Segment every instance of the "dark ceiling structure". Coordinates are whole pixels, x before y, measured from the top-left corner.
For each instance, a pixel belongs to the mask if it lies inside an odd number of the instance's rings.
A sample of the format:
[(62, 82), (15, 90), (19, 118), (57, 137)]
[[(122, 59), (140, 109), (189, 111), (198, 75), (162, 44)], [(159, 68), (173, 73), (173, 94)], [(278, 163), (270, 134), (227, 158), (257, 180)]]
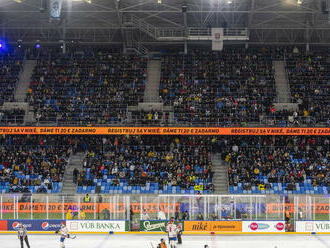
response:
[(250, 44), (276, 44), (280, 45), (295, 44), (326, 45), (330, 43), (330, 16), (329, 12), (330, 0), (63, 0), (60, 18), (54, 20), (50, 16), (50, 0), (0, 0), (0, 22), (1, 36), (12, 42), (20, 41), (28, 43), (39, 41), (47, 43), (66, 42), (73, 42), (77, 41), (88, 44), (122, 44), (127, 47), (133, 47), (142, 52), (153, 44), (180, 44), (195, 42), (191, 37), (202, 37), (209, 34), (211, 28), (221, 27), (225, 29), (225, 33), (243, 34), (249, 38), (225, 42), (242, 42)]

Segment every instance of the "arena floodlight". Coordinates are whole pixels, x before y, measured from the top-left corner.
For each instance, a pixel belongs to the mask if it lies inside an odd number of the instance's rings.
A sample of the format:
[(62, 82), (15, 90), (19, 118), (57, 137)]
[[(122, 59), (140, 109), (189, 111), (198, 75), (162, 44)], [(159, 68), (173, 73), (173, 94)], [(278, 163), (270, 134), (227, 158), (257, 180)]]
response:
[(37, 40), (35, 46), (36, 49), (39, 49), (40, 47), (40, 42), (41, 41)]
[(300, 5), (302, 4), (302, 0), (297, 0), (297, 4)]
[(228, 0), (227, 2), (228, 4), (232, 4), (233, 1), (232, 0)]
[(158, 5), (159, 4), (162, 4), (162, 0), (157, 0)]
[(6, 50), (6, 45), (4, 40), (0, 40), (0, 50)]

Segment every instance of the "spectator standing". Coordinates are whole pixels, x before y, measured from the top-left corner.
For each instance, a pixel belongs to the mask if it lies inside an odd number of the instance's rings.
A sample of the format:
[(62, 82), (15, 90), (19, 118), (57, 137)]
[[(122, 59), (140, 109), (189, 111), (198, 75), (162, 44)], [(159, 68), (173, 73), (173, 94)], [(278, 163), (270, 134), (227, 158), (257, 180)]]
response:
[(87, 193), (84, 198), (84, 203), (90, 203), (91, 201), (91, 199), (89, 195)]

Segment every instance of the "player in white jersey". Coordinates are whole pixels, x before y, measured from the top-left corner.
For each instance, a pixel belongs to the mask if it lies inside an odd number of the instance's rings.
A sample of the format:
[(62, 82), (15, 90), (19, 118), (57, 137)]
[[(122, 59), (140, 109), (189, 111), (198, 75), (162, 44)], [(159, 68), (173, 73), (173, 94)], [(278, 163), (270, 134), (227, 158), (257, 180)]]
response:
[(166, 228), (167, 234), (168, 232), (169, 242), (170, 248), (176, 248), (176, 246), (177, 234), (179, 230), (177, 226), (174, 222), (174, 220), (172, 217), (170, 221), (167, 225)]
[(55, 232), (58, 233), (61, 235), (60, 242), (60, 248), (65, 248), (64, 242), (66, 238), (70, 238), (70, 235), (68, 229), (64, 223), (61, 224), (61, 229)]

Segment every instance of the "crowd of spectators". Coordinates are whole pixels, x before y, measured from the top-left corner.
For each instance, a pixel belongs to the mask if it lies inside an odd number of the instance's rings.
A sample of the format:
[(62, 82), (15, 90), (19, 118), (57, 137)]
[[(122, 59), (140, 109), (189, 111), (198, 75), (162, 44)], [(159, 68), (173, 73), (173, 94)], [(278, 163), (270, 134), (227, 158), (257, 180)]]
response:
[(209, 142), (209, 138), (197, 137), (177, 137), (171, 136), (167, 137), (159, 136), (115, 136), (111, 137), (104, 137), (92, 146), (90, 146), (84, 161), (82, 170), (76, 176), (78, 186), (89, 186), (95, 189), (95, 185), (105, 187), (101, 190), (108, 193), (111, 186), (123, 186), (123, 193), (130, 187), (146, 187), (151, 189), (145, 191), (154, 193), (154, 191), (165, 192), (165, 188), (169, 187), (174, 188), (176, 192), (181, 193), (181, 190), (186, 190), (190, 193), (195, 185), (203, 185), (205, 191), (213, 192), (213, 186), (212, 182), (213, 174), (213, 170), (210, 157)]
[(25, 110), (17, 108), (13, 109), (5, 110), (0, 110), (0, 123), (1, 125), (14, 124), (21, 124), (24, 122)]
[(63, 55), (59, 53), (51, 53), (48, 57), (44, 56), (39, 59), (34, 71), (29, 90), (27, 100), (34, 108), (36, 120), (40, 122), (56, 122), (60, 124), (68, 124), (72, 123), (85, 124), (94, 124), (117, 123), (123, 122), (127, 116), (127, 106), (132, 105), (137, 105), (138, 101), (142, 101), (145, 84), (147, 62), (147, 58), (131, 55), (122, 55), (114, 54), (103, 51), (94, 52), (92, 51), (79, 52), (68, 55)]
[(286, 59), (286, 62), (289, 79), (291, 94), (294, 102), (299, 104), (299, 109), (296, 114), (301, 124), (330, 123), (330, 64), (329, 57), (330, 53), (328, 49), (322, 52), (311, 53), (307, 55), (296, 50), (296, 53), (290, 53)]
[(14, 97), (14, 93), (19, 79), (20, 72), (22, 69), (22, 57), (21, 53), (17, 52), (12, 52), (14, 53), (1, 53), (0, 56), (0, 106), (1, 104), (2, 106), (5, 101), (13, 101)]
[[(330, 185), (330, 142), (329, 137), (289, 136), (269, 136), (239, 137), (233, 136), (222, 141), (223, 152), (221, 157), (229, 163), (228, 173), (230, 186), (238, 187), (246, 193), (252, 190), (255, 193), (265, 189), (271, 193), (282, 193), (286, 191), (293, 193), (307, 193), (326, 193)], [(239, 191), (234, 193), (243, 193)]]
[(73, 142), (69, 136), (39, 136), (9, 135), (0, 137), (0, 192), (13, 192), (56, 193), (60, 191), (65, 170), (70, 155), (72, 151), (72, 146)]
[(176, 193), (191, 194), (202, 188), (202, 194), (214, 192), (213, 182), (214, 170), (211, 159), (211, 153), (221, 152), (222, 159), (228, 163), (228, 178), (230, 193), (327, 193), (330, 186), (330, 139), (326, 136), (226, 136), (219, 137), (209, 136), (79, 136), (6, 135), (0, 137), (0, 192), (60, 192), (65, 169), (70, 155), (77, 152), (84, 152), (85, 156), (81, 170), (74, 170), (74, 181), (78, 186), (78, 193)]
[(226, 49), (221, 52), (201, 52), (203, 51), (192, 52), (188, 55), (169, 55), (163, 56), (162, 65), (162, 71), (160, 87), (160, 93), (165, 105), (174, 105), (174, 110), (175, 120), (180, 123), (202, 124), (209, 123), (216, 125), (224, 126), (243, 125), (248, 122), (259, 122), (263, 114), (267, 112), (274, 101), (276, 96), (274, 74), (271, 54), (265, 49), (254, 50), (238, 49)]

